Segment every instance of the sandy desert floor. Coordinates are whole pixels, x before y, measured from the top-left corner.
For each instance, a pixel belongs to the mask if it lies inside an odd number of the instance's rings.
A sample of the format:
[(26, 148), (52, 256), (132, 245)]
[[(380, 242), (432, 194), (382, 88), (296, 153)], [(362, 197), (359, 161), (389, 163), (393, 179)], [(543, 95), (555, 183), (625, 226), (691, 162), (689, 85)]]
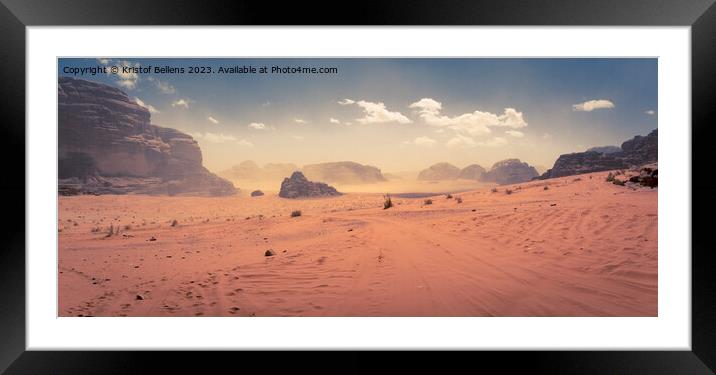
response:
[[(59, 198), (59, 316), (657, 316), (657, 189), (633, 189), (606, 183), (607, 172), (499, 187), (496, 193), (487, 188), (459, 194), (463, 202), (441, 196), (432, 197), (434, 204), (424, 205), (424, 198), (394, 198), (395, 207), (383, 211), (381, 194), (349, 194), (336, 198), (290, 200), (271, 195), (253, 198), (242, 196), (219, 198), (128, 196), (80, 196)], [(289, 217), (292, 210), (302, 210), (302, 217)], [(264, 252), (272, 248), (276, 256), (265, 257)], [(114, 234), (107, 236), (111, 224)]]

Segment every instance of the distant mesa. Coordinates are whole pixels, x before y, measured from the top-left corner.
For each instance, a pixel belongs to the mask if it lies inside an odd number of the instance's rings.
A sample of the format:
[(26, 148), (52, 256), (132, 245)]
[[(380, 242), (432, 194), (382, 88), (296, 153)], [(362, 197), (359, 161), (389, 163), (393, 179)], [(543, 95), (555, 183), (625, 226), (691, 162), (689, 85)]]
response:
[(586, 150), (586, 152), (597, 152), (603, 154), (609, 154), (623, 151), (620, 147), (616, 146), (599, 146), (597, 147), (593, 147)]
[(487, 182), (494, 182), (498, 184), (512, 184), (529, 181), (539, 176), (537, 170), (532, 166), (525, 162), (513, 158), (500, 161), (494, 164), (490, 170), (490, 171), (483, 174), (482, 181)]
[(508, 159), (495, 163), (488, 172), (481, 166), (477, 164), (472, 164), (462, 169), (460, 169), (453, 165), (445, 162), (435, 164), (419, 173), (418, 180), (437, 181), (463, 179), (485, 182), (494, 182), (500, 184), (510, 184), (528, 181), (535, 177), (539, 176), (535, 168), (526, 163), (522, 162), (518, 159)]
[(343, 161), (339, 162), (331, 162), (305, 165), (302, 169), (302, 171), (308, 179), (315, 180), (324, 181), (328, 183), (341, 184), (368, 184), (387, 181), (379, 168), (373, 166), (365, 165), (349, 161)]
[(196, 141), (190, 136), (177, 130), (151, 124), (149, 111), (133, 101), (122, 91), (109, 85), (68, 77), (60, 77), (58, 81), (58, 186), (60, 194), (124, 194), (128, 193), (182, 195), (204, 195), (217, 196), (234, 194), (237, 190), (230, 182), (215, 175), (202, 166), (202, 153)]
[(658, 129), (656, 129), (645, 136), (638, 135), (630, 140), (623, 142), (619, 151), (606, 153), (591, 151), (567, 154), (561, 155), (556, 161), (553, 167), (540, 176), (539, 179), (544, 179), (611, 170), (638, 167), (647, 164), (658, 162)]
[(223, 177), (232, 180), (266, 181), (279, 180), (299, 169), (296, 165), (289, 163), (269, 163), (261, 167), (253, 161), (249, 160), (241, 162), (241, 163), (219, 173)]
[(419, 172), (417, 179), (420, 180), (438, 181), (445, 180), (452, 180), (457, 179), (461, 172), (459, 168), (449, 163), (445, 162), (441, 162), (433, 165), (428, 168), (423, 170)]
[(401, 180), (404, 179), (400, 176), (394, 174), (388, 173), (383, 173), (383, 176), (386, 180), (391, 181), (397, 180)]
[(301, 171), (295, 171), (290, 177), (283, 180), (279, 194), (279, 197), (292, 199), (333, 196), (342, 195), (335, 188), (324, 183), (320, 182), (312, 182), (307, 179)]
[(486, 172), (486, 170), (481, 166), (477, 164), (471, 164), (461, 170), (458, 176), (459, 179), (475, 180), (480, 181)]
[(260, 190), (254, 190), (256, 191), (252, 191), (250, 195), (253, 197), (264, 196), (265, 194)]

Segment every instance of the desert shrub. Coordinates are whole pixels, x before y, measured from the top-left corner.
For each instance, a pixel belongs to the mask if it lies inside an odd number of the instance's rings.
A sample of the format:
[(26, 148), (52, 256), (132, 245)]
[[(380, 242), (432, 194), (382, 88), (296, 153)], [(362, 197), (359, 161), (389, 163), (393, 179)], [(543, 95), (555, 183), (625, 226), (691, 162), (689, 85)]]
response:
[(105, 237), (110, 237), (114, 235), (115, 233), (114, 226), (112, 225), (109, 226), (108, 231)]
[(299, 210), (295, 210), (291, 212), (291, 217), (300, 217), (302, 214), (303, 213)]
[(132, 228), (131, 225), (128, 224), (124, 226), (125, 231), (126, 230), (130, 230)]
[(606, 182), (613, 182), (615, 180), (615, 176), (611, 171), (606, 178)]
[(176, 227), (178, 225), (178, 221), (175, 219), (171, 222), (171, 226), (174, 227)]
[(549, 187), (545, 185), (543, 188), (543, 190), (549, 190)]
[(453, 199), (453, 196), (451, 194), (447, 194), (446, 197), (446, 199)]
[(509, 195), (512, 194), (513, 191), (510, 189), (506, 189), (505, 192), (505, 194)]
[(625, 181), (623, 181), (618, 179), (614, 179), (613, 182), (613, 184), (621, 186), (625, 186)]
[(426, 199), (425, 201), (424, 199), (424, 204), (426, 205), (430, 205), (434, 202), (430, 199)]
[(573, 179), (573, 182), (578, 182), (582, 180), (582, 179), (578, 177), (578, 178)]
[(464, 201), (462, 199), (461, 197), (457, 197), (455, 198), (457, 203), (460, 204)]
[(499, 190), (495, 187), (493, 187), (491, 190), (492, 193), (495, 193)]
[(393, 203), (390, 195), (388, 194), (387, 193), (384, 197), (384, 205), (383, 209), (387, 209), (393, 207)]

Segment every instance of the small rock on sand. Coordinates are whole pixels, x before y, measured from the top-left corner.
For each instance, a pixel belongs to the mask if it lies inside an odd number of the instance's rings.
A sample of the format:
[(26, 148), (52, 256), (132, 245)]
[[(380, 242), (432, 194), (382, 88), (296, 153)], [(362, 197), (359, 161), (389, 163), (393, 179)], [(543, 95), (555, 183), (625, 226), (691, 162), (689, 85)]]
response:
[(267, 257), (274, 256), (275, 254), (274, 250), (272, 249), (268, 249), (270, 250), (266, 250), (264, 255)]

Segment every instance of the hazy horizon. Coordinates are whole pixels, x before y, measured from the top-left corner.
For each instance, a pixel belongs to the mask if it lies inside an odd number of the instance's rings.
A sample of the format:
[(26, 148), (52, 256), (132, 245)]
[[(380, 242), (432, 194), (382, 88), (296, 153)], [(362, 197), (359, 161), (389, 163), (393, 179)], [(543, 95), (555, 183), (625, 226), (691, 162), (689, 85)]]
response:
[(336, 67), (337, 74), (176, 74), (139, 73), (86, 75), (75, 77), (110, 84), (123, 90), (133, 100), (150, 110), (153, 124), (178, 129), (191, 135), (200, 143), (205, 167), (215, 172), (223, 171), (245, 160), (251, 160), (262, 166), (268, 163), (293, 163), (299, 166), (321, 162), (350, 161), (375, 166), (388, 173), (418, 171), (438, 162), (448, 162), (461, 168), (471, 164), (479, 164), (488, 169), (498, 160), (517, 158), (534, 166), (550, 168), (560, 154), (583, 151), (592, 146), (618, 145), (636, 135), (645, 135), (657, 127), (657, 59), (393, 59), (130, 59), (116, 59), (59, 59), (58, 75), (66, 76), (65, 67), (124, 66), (207, 66), (216, 69), (222, 66), (283, 66)]

